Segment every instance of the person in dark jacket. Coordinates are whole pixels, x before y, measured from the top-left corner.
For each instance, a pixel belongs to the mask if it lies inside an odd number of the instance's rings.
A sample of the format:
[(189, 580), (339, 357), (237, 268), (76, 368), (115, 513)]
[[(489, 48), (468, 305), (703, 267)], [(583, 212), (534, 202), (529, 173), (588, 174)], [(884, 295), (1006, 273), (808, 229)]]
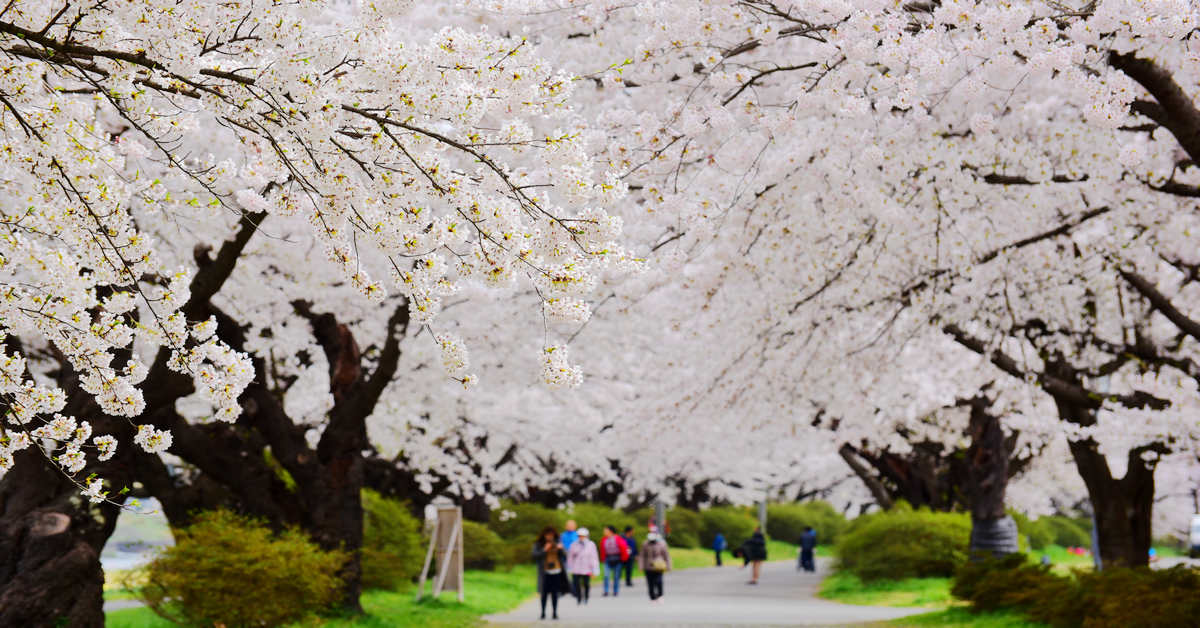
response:
[(622, 537), (626, 542), (629, 552), (628, 557), (624, 562), (625, 583), (627, 587), (632, 587), (632, 578), (635, 564), (635, 560), (638, 556), (639, 550), (637, 542), (634, 536), (634, 530), (632, 526), (626, 526), (623, 533)]
[(537, 566), (538, 585), (541, 607), (541, 619), (546, 619), (546, 605), (548, 598), (551, 602), (553, 618), (557, 620), (558, 595), (566, 593), (570, 590), (566, 574), (566, 554), (557, 532), (552, 526), (546, 526), (533, 545), (532, 556)]
[(762, 562), (767, 559), (766, 541), (762, 531), (761, 527), (756, 527), (755, 531), (746, 543), (744, 547), (746, 558), (751, 564), (752, 568), (752, 573), (751, 580), (747, 583), (757, 585), (760, 575)]
[(814, 550), (817, 543), (817, 539), (815, 531), (811, 526), (806, 526), (800, 538), (800, 554), (799, 558), (800, 568), (808, 572), (815, 572)]
[(712, 547), (715, 553), (716, 562), (716, 566), (722, 566), (722, 553), (726, 548), (726, 541), (722, 533), (719, 532), (715, 535)]

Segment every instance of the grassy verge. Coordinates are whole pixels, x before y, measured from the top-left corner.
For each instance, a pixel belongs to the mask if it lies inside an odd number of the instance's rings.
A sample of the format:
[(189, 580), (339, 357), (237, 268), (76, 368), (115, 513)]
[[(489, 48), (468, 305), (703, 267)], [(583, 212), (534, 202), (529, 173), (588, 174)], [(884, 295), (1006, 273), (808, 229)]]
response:
[[(421, 626), (433, 628), (466, 628), (480, 625), (480, 616), (511, 610), (530, 597), (535, 575), (532, 565), (521, 565), (508, 572), (467, 571), (465, 575), (466, 601), (460, 604), (452, 591), (445, 593), (438, 599), (425, 598), (420, 602), (415, 601), (415, 590), (411, 588), (405, 591), (367, 591), (361, 598), (366, 615), (354, 618), (313, 618), (296, 624), (295, 628), (321, 627), (328, 628), (382, 628), (403, 625)], [(170, 628), (174, 625), (160, 618), (147, 608), (135, 608), (106, 613), (107, 628)]]
[(1009, 611), (976, 614), (962, 607), (952, 607), (939, 611), (911, 616), (891, 621), (888, 626), (907, 628), (956, 628), (960, 627), (983, 628), (1046, 628), (1045, 624), (1030, 621), (1018, 613)]
[[(1091, 553), (1080, 555), (1071, 553), (1064, 547), (1057, 545), (1049, 545), (1038, 550), (1032, 550), (1028, 552), (1031, 561), (1038, 562), (1044, 556), (1049, 558), (1054, 572), (1060, 575), (1067, 575), (1074, 569), (1090, 570), (1095, 565)], [(1183, 554), (1179, 550), (1165, 546), (1155, 546), (1156, 555), (1160, 558), (1179, 556)]]
[(902, 607), (934, 607), (947, 606), (953, 602), (953, 597), (949, 594), (950, 578), (912, 578), (901, 580), (882, 580), (871, 582), (864, 582), (852, 573), (840, 571), (827, 576), (822, 583), (818, 596), (822, 598), (848, 604)]

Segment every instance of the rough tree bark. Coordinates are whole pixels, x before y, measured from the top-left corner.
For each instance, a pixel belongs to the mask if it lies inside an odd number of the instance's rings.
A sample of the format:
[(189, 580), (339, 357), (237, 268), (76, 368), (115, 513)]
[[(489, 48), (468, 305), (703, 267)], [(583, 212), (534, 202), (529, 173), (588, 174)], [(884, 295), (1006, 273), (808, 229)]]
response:
[(39, 452), (28, 450), (18, 453), (15, 465), (0, 483), (0, 574), (0, 626), (61, 626), (103, 627), (102, 597), (104, 577), (99, 560), (100, 552), (115, 525), (118, 508), (110, 504), (91, 505), (79, 493), (79, 489)]
[[(114, 529), (119, 510), (126, 497), (121, 489), (134, 486), (137, 455), (135, 447), (119, 447), (116, 456), (102, 463), (91, 457), (79, 477), (97, 474), (106, 480), (111, 501), (94, 504), (80, 494), (80, 488), (39, 449), (31, 448), (18, 453), (13, 466), (0, 481), (0, 626), (104, 626), (102, 597), (104, 577), (99, 560), (101, 550)], [(132, 443), (134, 428), (130, 419), (104, 415), (92, 396), (80, 388), (77, 375), (63, 354), (51, 350), (59, 366), (53, 374), (59, 386), (69, 394), (62, 414), (88, 420), (96, 433), (115, 435), (121, 443)], [(158, 396), (148, 396), (148, 414), (160, 407)], [(118, 363), (129, 354), (117, 355)]]
[(971, 514), (972, 526), (969, 549), (972, 556), (987, 555), (1000, 556), (1018, 551), (1017, 523), (1005, 512), (1005, 495), (1009, 474), (1009, 462), (1011, 447), (1003, 432), (1000, 418), (989, 411), (990, 402), (983, 394), (967, 401), (970, 411), (968, 430), (970, 444), (966, 453), (967, 472), (966, 477), (966, 492)]
[[(1154, 479), (1154, 464), (1143, 457), (1166, 452), (1165, 447), (1155, 444), (1135, 448), (1128, 453), (1128, 467), (1124, 478), (1115, 478), (1112, 474), (1106, 458), (1094, 440), (1088, 439), (1069, 442), (1069, 447), (1077, 469), (1086, 485), (1094, 513), (1102, 565), (1147, 566), (1152, 538), (1152, 514), (1155, 488)], [(1064, 420), (1084, 426), (1095, 424), (1095, 410), (1054, 398), (1060, 417)]]

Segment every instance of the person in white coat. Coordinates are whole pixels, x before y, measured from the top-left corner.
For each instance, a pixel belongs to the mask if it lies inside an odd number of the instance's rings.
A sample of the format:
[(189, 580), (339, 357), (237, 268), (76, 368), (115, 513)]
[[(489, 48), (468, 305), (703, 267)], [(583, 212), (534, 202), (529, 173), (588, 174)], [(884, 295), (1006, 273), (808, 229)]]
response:
[(590, 540), (588, 528), (580, 528), (578, 532), (578, 539), (572, 543), (567, 555), (567, 569), (572, 579), (572, 589), (577, 599), (577, 604), (587, 604), (590, 593), (590, 580), (593, 575), (599, 575), (600, 567), (597, 547), (594, 542)]

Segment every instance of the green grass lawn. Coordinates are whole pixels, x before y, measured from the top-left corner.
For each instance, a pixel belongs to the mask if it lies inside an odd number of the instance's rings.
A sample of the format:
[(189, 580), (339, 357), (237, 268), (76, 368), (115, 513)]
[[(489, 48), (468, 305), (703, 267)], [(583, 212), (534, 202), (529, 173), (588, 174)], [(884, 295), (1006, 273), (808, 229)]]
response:
[[(919, 606), (934, 607), (951, 605), (955, 600), (949, 593), (951, 578), (915, 578), (896, 581), (880, 581), (872, 583), (864, 583), (851, 573), (835, 572), (823, 581), (819, 596), (825, 599), (851, 604), (886, 606)], [(1050, 558), (1053, 570), (1057, 573), (1064, 575), (1075, 569), (1090, 570), (1093, 564), (1091, 555), (1076, 555), (1068, 552), (1066, 548), (1056, 545), (1051, 545), (1028, 554), (1030, 562), (1039, 562), (1044, 554)], [(1158, 555), (1163, 557), (1177, 555), (1177, 551), (1170, 548), (1156, 548)]]
[[(711, 549), (690, 548), (670, 548), (674, 569), (682, 569), (715, 566), (715, 554)], [(775, 540), (768, 540), (767, 545), (768, 561), (775, 561), (788, 560), (793, 561), (798, 560), (798, 546)], [(722, 553), (724, 567), (740, 567), (744, 562), (740, 559), (734, 559), (728, 551)], [(828, 546), (818, 546), (816, 556), (832, 556), (832, 548)]]
[(941, 608), (939, 610), (894, 620), (883, 625), (908, 628), (927, 627), (950, 628), (964, 627), (981, 628), (1047, 628), (1044, 624), (1029, 621), (1018, 612), (1008, 611), (975, 614), (953, 599), (949, 592), (951, 578), (914, 578), (897, 581), (879, 581), (871, 583), (864, 583), (852, 574), (837, 571), (823, 581), (819, 597), (843, 603), (881, 606)]
[[(1079, 555), (1068, 553), (1067, 548), (1057, 545), (1050, 545), (1041, 549), (1028, 552), (1030, 559), (1035, 562), (1040, 561), (1043, 555), (1049, 557), (1054, 572), (1060, 575), (1067, 575), (1074, 569), (1091, 570), (1094, 565), (1092, 554)], [(1165, 546), (1155, 546), (1156, 555), (1160, 558), (1184, 555), (1180, 551), (1174, 548)]]
[(848, 604), (903, 607), (945, 607), (954, 601), (949, 591), (950, 578), (912, 578), (901, 580), (882, 580), (871, 582), (863, 582), (855, 575), (848, 572), (840, 571), (827, 576), (822, 583), (818, 596), (822, 598)]
[[(328, 618), (313, 618), (296, 624), (295, 628), (319, 627), (330, 628), (381, 628), (399, 626), (419, 626), (433, 628), (466, 628), (480, 625), (480, 616), (511, 610), (531, 596), (535, 581), (535, 573), (532, 565), (519, 565), (509, 572), (466, 571), (464, 578), (467, 595), (464, 603), (458, 603), (455, 592), (445, 592), (439, 599), (425, 598), (420, 602), (415, 602), (415, 587), (404, 591), (368, 591), (360, 598), (366, 615), (350, 619)], [(106, 613), (107, 628), (168, 628), (175, 625), (160, 618), (147, 608), (135, 608)]]
[(885, 625), (906, 628), (926, 628), (930, 627), (947, 628), (969, 627), (974, 628), (1046, 628), (1045, 624), (1029, 621), (1018, 613), (1012, 612), (973, 613), (963, 607), (951, 607), (940, 611), (911, 616), (891, 621)]

